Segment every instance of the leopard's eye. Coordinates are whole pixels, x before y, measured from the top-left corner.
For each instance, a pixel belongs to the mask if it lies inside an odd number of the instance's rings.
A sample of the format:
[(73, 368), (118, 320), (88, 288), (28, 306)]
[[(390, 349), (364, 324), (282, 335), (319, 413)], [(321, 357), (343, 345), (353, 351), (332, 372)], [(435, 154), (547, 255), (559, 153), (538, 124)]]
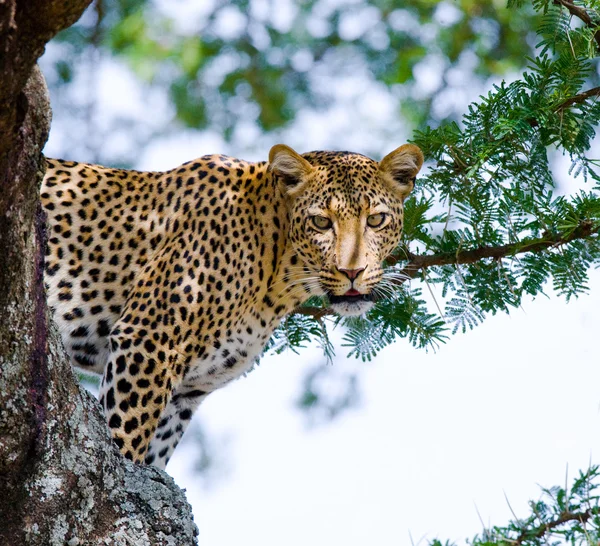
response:
[(317, 229), (322, 230), (326, 230), (332, 227), (332, 223), (330, 219), (326, 217), (322, 216), (312, 216), (311, 219), (313, 224)]
[(369, 216), (367, 219), (367, 225), (372, 228), (376, 228), (381, 226), (384, 222), (386, 217), (386, 213), (377, 213), (379, 214), (374, 214)]

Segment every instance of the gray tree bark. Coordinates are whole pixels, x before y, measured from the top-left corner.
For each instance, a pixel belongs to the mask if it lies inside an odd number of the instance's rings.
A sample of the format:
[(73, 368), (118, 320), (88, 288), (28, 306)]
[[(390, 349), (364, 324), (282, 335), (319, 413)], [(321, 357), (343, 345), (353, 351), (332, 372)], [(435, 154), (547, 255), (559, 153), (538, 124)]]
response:
[(184, 494), (167, 474), (155, 468), (134, 465), (122, 457), (112, 442), (98, 404), (89, 394), (79, 388), (47, 311), (43, 283), (45, 224), (38, 193), (45, 166), (41, 151), (48, 136), (51, 115), (48, 95), (43, 77), (35, 65), (46, 44), (56, 33), (77, 20), (91, 0), (0, 0), (0, 546), (37, 545), (41, 546), (98, 544), (123, 545), (196, 545), (197, 530)]

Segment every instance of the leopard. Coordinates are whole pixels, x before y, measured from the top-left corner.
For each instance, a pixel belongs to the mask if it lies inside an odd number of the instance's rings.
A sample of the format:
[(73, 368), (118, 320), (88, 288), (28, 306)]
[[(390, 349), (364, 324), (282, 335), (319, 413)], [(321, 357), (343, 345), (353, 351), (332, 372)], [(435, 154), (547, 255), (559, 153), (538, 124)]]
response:
[(317, 151), (300, 154), (282, 143), (271, 147), (267, 161), (251, 162), (219, 154), (206, 155), (164, 172), (143, 172), (49, 158), (40, 193), (47, 226), (44, 281), (49, 305), (73, 366), (100, 376), (99, 400), (112, 436), (122, 455), (136, 463), (153, 465), (164, 469), (198, 406), (209, 394), (247, 373), (254, 365), (281, 321), (314, 295), (321, 298), (339, 316), (361, 316), (371, 309), (384, 275), (383, 262), (400, 242), (404, 217), (404, 201), (413, 188), (424, 159), (421, 150), (414, 144), (403, 144), (378, 161), (355, 152)]

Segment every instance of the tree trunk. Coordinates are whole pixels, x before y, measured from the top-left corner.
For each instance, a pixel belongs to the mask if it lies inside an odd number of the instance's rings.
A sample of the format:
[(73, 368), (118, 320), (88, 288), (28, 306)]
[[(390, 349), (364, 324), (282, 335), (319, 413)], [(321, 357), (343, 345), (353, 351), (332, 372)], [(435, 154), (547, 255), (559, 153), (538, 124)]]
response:
[(37, 545), (43, 546), (96, 544), (135, 545), (195, 545), (197, 530), (184, 494), (167, 474), (155, 468), (134, 465), (122, 457), (112, 442), (98, 404), (89, 394), (79, 388), (47, 311), (43, 283), (45, 224), (37, 193), (45, 167), (41, 152), (48, 135), (51, 113), (45, 81), (35, 64), (45, 45), (56, 33), (76, 21), (91, 0), (0, 0), (0, 522), (0, 544), (4, 546)]

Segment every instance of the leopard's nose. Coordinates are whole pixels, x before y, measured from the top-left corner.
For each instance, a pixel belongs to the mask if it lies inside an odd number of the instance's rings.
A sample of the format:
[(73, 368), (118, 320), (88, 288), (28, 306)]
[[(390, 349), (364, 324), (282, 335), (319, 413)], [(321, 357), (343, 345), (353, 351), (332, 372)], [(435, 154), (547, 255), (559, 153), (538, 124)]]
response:
[(337, 268), (339, 272), (343, 273), (345, 275), (350, 279), (348, 280), (353, 280), (357, 278), (360, 273), (366, 269), (364, 266), (363, 268), (355, 269), (351, 269)]

